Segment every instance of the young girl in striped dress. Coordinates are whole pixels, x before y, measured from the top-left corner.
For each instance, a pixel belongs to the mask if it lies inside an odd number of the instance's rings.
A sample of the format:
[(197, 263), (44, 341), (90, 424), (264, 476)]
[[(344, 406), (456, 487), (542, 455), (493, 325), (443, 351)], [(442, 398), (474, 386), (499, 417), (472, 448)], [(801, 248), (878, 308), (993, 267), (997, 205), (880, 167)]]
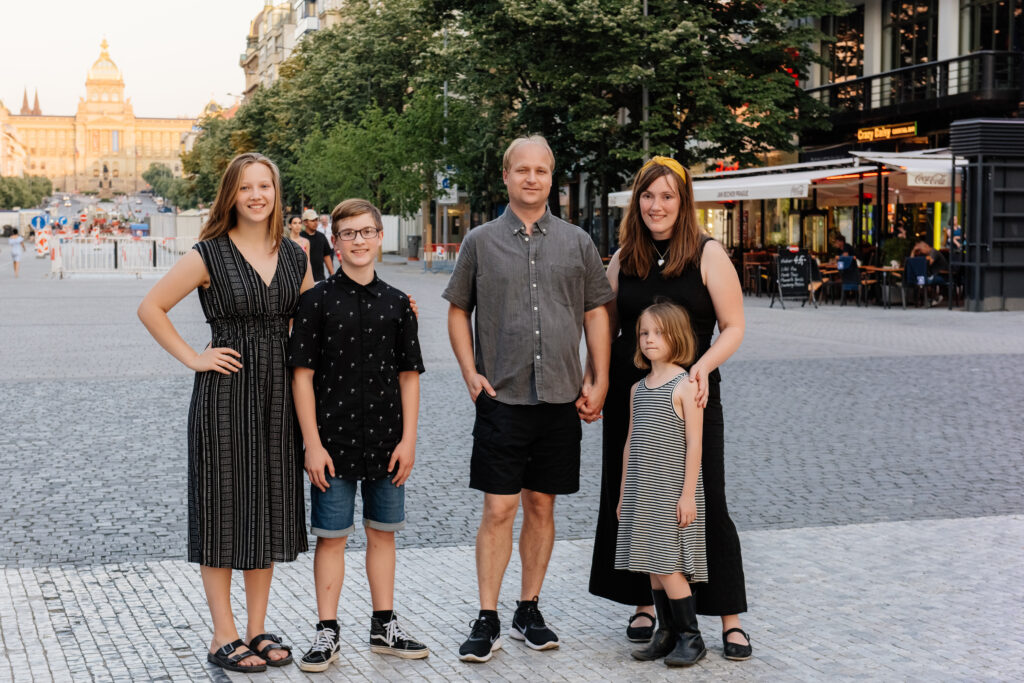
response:
[(657, 303), (644, 310), (637, 323), (635, 364), (651, 372), (632, 388), (629, 432), (623, 454), (624, 459), (615, 568), (649, 574), (659, 627), (648, 646), (631, 654), (638, 660), (652, 660), (664, 657), (668, 666), (690, 666), (706, 656), (706, 649), (700, 633), (690, 583), (707, 581), (704, 524), (704, 498), (701, 471), (701, 441), (704, 413), (695, 400), (697, 385), (691, 382), (685, 369), (693, 360), (697, 343), (686, 311), (673, 303)]

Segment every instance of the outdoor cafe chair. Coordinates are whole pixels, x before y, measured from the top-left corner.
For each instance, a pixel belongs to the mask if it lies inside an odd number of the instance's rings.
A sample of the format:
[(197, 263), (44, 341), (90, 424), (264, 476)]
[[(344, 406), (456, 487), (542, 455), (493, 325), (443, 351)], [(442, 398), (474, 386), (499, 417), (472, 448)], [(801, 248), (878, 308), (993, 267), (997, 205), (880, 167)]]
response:
[(860, 270), (854, 257), (848, 255), (844, 256), (840, 256), (837, 262), (837, 266), (840, 276), (840, 305), (845, 305), (848, 292), (853, 292), (856, 297), (857, 306), (859, 306), (863, 287)]
[(914, 292), (915, 302), (922, 296), (926, 307), (929, 302), (928, 298), (927, 269), (928, 265), (926, 257), (921, 256), (907, 258), (904, 264), (904, 273), (901, 291), (903, 308), (906, 309), (906, 292), (909, 288)]

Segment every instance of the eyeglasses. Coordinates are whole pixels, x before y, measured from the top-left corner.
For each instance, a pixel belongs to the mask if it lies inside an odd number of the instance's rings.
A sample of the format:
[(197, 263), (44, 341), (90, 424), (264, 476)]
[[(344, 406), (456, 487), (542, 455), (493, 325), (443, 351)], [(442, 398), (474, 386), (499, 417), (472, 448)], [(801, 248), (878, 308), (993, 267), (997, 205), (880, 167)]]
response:
[(377, 237), (380, 233), (380, 229), (376, 227), (367, 227), (359, 230), (354, 230), (350, 229), (341, 231), (336, 234), (337, 239), (344, 241), (350, 241), (354, 240), (357, 234), (361, 235), (366, 241)]

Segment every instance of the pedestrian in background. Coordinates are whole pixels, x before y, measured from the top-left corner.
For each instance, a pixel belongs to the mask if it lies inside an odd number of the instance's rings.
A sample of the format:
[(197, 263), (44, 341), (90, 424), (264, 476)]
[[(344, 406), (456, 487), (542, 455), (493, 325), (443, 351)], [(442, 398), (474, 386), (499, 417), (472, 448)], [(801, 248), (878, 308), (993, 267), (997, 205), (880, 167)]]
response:
[(309, 256), (310, 246), (309, 240), (303, 235), (303, 225), (300, 216), (294, 215), (288, 219), (286, 236), (301, 247), (308, 257)]
[(24, 249), (23, 245), (24, 239), (20, 236), (17, 228), (14, 228), (8, 240), (10, 249), (15, 278), (18, 278), (20, 273), (20, 263)]
[[(225, 172), (199, 241), (148, 293), (139, 307), (138, 316), (159, 344), (196, 374), (188, 422), (188, 561), (198, 563), (214, 628), (207, 661), (230, 671), (256, 672), (292, 662), (290, 647), (264, 629), (274, 563), (291, 561), (307, 549), (302, 474), (286, 359), (289, 321), (297, 307), (300, 293), (313, 286), (308, 259), (300, 247), (284, 237), (278, 168), (262, 154), (246, 153), (233, 158)], [(175, 329), (166, 314), (196, 288), (213, 337), (203, 352), (196, 352)], [(239, 639), (230, 600), (232, 570), (243, 570), (247, 618), (246, 642)]]
[(634, 362), (639, 369), (650, 369), (648, 375), (631, 388), (630, 422), (623, 457), (623, 471), (617, 515), (619, 520), (615, 569), (648, 574), (659, 626), (648, 647), (632, 652), (632, 657), (646, 662), (664, 657), (668, 666), (691, 666), (707, 655), (699, 629), (691, 584), (707, 582), (708, 574), (705, 547), (705, 503), (701, 470), (703, 411), (696, 399), (698, 385), (687, 381), (686, 367), (694, 360), (696, 340), (685, 310), (669, 302), (647, 307), (637, 323)]
[[(589, 586), (590, 593), (636, 608), (625, 633), (630, 641), (643, 642), (652, 638), (654, 618), (650, 585), (644, 576), (614, 569), (618, 523), (615, 512), (619, 500), (623, 449), (628, 431), (629, 389), (645, 374), (634, 365), (636, 323), (647, 306), (662, 300), (680, 305), (687, 312), (697, 338), (696, 361), (688, 369), (690, 382), (698, 384), (697, 399), (704, 409), (703, 424), (702, 470), (706, 510), (706, 537), (709, 580), (696, 593), (697, 613), (722, 617), (724, 656), (737, 661), (751, 657), (751, 647), (737, 615), (747, 610), (745, 585), (739, 537), (729, 514), (725, 493), (724, 436), (719, 367), (739, 348), (745, 329), (742, 292), (736, 270), (720, 243), (699, 231), (690, 177), (684, 168), (672, 158), (657, 156), (643, 166), (634, 179), (630, 202), (619, 229), (620, 248), (610, 260), (606, 275), (617, 297), (608, 307), (613, 340), (610, 369), (610, 384), (604, 411), (602, 489)], [(716, 324), (720, 333), (712, 344)]]
[(419, 405), (419, 376), (424, 370), (417, 332), (417, 320), (408, 296), (381, 280), (373, 267), (383, 230), (380, 211), (365, 199), (351, 199), (341, 202), (333, 212), (339, 271), (301, 296), (290, 341), (288, 363), (293, 369), (292, 387), (305, 448), (305, 468), (311, 483), (311, 531), (317, 538), (314, 560), (314, 579), (319, 619), (311, 647), (297, 662), (301, 671), (324, 672), (340, 654), (338, 604), (343, 582), (347, 539), (355, 530), (353, 515), (357, 486), (362, 496), (363, 524), (367, 538), (366, 569), (372, 604), (369, 634), (370, 651), (413, 660), (429, 656), (428, 648), (406, 632), (393, 608), (396, 558), (395, 533), (405, 527), (405, 486), (414, 465)]
[(333, 249), (334, 243), (334, 239), (331, 224), (331, 218), (329, 214), (323, 213), (325, 214), (320, 214), (317, 230), (327, 238), (329, 243)]
[[(458, 654), (463, 661), (484, 662), (501, 646), (498, 604), (502, 580), (512, 552), (514, 520), (521, 501), (524, 515), (519, 544), (522, 571), (520, 597), (513, 617), (511, 636), (537, 651), (559, 647), (558, 636), (546, 625), (537, 603), (553, 547), (555, 530), (553, 512), (556, 495), (575, 493), (579, 487), (581, 425), (580, 412), (599, 414), (607, 388), (608, 324), (605, 305), (612, 297), (597, 250), (589, 236), (579, 228), (553, 216), (547, 208), (555, 159), (543, 136), (514, 139), (503, 156), (503, 178), (510, 202), (503, 215), (470, 231), (462, 243), (458, 260), (443, 297), (449, 301), (448, 327), (451, 344), (476, 411), (469, 486), (484, 492), (483, 511), (476, 544), (480, 612)], [(581, 396), (583, 375), (578, 358), (582, 331), (595, 369), (584, 400)], [(475, 341), (471, 317), (475, 310)]]
[(327, 275), (333, 275), (334, 270), (331, 245), (326, 236), (318, 230), (317, 213), (311, 209), (305, 209), (302, 214), (302, 221), (305, 228), (304, 236), (310, 243), (309, 257), (313, 279), (317, 282), (325, 279), (325, 270)]

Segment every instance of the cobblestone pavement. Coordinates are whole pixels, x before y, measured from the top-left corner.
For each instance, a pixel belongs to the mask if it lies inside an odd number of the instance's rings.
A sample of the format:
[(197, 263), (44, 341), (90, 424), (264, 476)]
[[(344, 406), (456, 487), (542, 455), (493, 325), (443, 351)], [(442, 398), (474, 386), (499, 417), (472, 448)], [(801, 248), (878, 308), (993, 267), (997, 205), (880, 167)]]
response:
[[(730, 504), (744, 547), (751, 611), (743, 621), (756, 646), (754, 661), (737, 665), (721, 659), (715, 624), (702, 620), (712, 656), (688, 674), (703, 678), (1021, 679), (1024, 641), (1017, 632), (1024, 607), (1024, 480), (1019, 407), (1024, 377), (1024, 314), (841, 307), (769, 309), (767, 299), (747, 298), (748, 334), (740, 351), (723, 369)], [(8, 407), (0, 440), (0, 465), (7, 481), (0, 496), (0, 680), (225, 679), (205, 664), (208, 619), (197, 570), (184, 562), (185, 498), (184, 427), (192, 376), (150, 339), (133, 314), (152, 279), (77, 276), (61, 281), (44, 278), (46, 263), (29, 259), (19, 280), (0, 268), (0, 344), (6, 350), (0, 385)], [(345, 659), (327, 680), (506, 679), (594, 680), (680, 676), (661, 667), (630, 662), (621, 632), (625, 614), (585, 592), (600, 473), (600, 427), (585, 427), (581, 493), (558, 501), (557, 546), (541, 606), (565, 642), (555, 653), (533, 653), (512, 642), (490, 664), (473, 667), (460, 664), (454, 654), (476, 609), (472, 549), (481, 495), (466, 488), (472, 407), (446, 342), (444, 277), (392, 261), (381, 266), (382, 277), (418, 298), (425, 363), (417, 466), (407, 492), (409, 527), (400, 537), (398, 608), (435, 652), (426, 662), (396, 662), (369, 655), (364, 644), (368, 602), (358, 533), (353, 539), (344, 597)], [(313, 615), (311, 554), (279, 568), (268, 626), (305, 648)], [(200, 347), (209, 335), (194, 295), (180, 304), (171, 317), (188, 341)], [(519, 561), (513, 558), (504, 594), (503, 617), (509, 620)], [(291, 666), (256, 679), (305, 679)]]

